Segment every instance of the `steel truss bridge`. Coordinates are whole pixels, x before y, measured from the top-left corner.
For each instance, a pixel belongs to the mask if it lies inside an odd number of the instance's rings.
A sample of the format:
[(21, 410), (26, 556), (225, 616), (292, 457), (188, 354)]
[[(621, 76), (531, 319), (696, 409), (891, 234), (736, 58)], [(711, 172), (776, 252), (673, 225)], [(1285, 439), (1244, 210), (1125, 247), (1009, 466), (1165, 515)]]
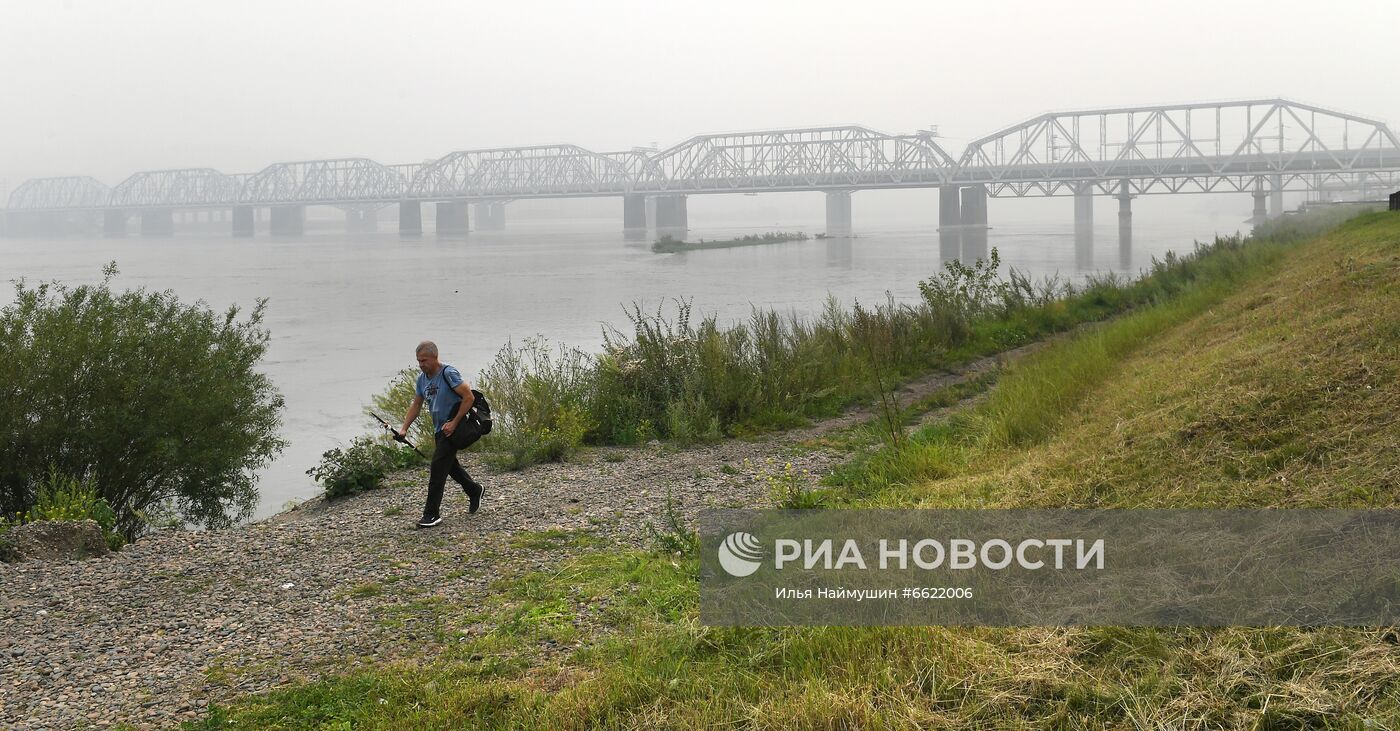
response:
[(856, 125), (701, 135), (662, 150), (639, 148), (622, 152), (595, 152), (571, 144), (455, 151), (425, 163), (385, 165), (363, 157), (274, 163), (255, 173), (227, 174), (206, 167), (139, 172), (110, 187), (88, 176), (28, 179), (9, 195), (6, 219), (32, 223), (67, 214), (104, 215), (109, 230), (135, 213), (157, 233), (173, 211), (233, 210), (234, 229), (251, 233), (252, 210), (271, 208), (274, 233), (281, 213), (282, 232), (300, 232), (301, 209), (309, 205), (341, 206), (351, 218), (399, 203), (401, 228), (422, 230), (419, 203), (438, 203), (439, 228), (466, 228), (466, 204), (477, 203), (479, 220), (491, 220), (504, 202), (517, 199), (610, 196), (624, 197), (624, 225), (686, 226), (686, 195), (796, 191), (827, 191), (829, 229), (849, 228), (850, 192), (864, 189), (941, 188), (940, 218), (943, 225), (986, 225), (986, 197), (1076, 196), (1077, 220), (1091, 195), (1110, 195), (1121, 201), (1120, 215), (1130, 215), (1129, 199), (1146, 194), (1234, 192), (1254, 194), (1256, 216), (1263, 216), (1266, 196), (1280, 213), (1282, 191), (1306, 191), (1315, 197), (1367, 195), (1400, 187), (1400, 139), (1381, 121), (1279, 98), (1180, 105), (1110, 108), (1044, 114), (975, 140), (954, 157), (929, 133), (891, 135)]

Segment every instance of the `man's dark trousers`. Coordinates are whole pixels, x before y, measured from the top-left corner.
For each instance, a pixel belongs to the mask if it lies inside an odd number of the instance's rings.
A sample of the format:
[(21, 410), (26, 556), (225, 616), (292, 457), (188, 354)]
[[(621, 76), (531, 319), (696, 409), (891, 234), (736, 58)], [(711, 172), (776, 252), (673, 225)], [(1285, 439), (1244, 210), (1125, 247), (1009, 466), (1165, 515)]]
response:
[[(439, 517), (446, 479), (449, 475), (457, 482), (464, 487), (473, 481), (457, 459), (456, 454), (458, 450), (442, 432), (438, 430), (435, 434), (435, 448), (431, 459), (427, 501), (424, 513), (425, 517)], [(462, 429), (470, 428), (467, 424), (462, 424), (457, 428)]]

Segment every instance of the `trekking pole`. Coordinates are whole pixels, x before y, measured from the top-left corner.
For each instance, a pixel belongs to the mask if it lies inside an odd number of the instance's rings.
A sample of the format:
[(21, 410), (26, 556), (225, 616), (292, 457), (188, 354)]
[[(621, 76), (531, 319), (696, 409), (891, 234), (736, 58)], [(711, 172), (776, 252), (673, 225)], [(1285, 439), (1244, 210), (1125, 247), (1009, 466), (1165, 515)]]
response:
[(420, 457), (427, 458), (420, 450), (403, 435), (399, 434), (398, 430), (393, 427), (386, 421), (376, 413), (370, 412), (375, 419), (380, 422), (382, 426), (392, 434), (395, 441), (405, 444), (414, 450)]

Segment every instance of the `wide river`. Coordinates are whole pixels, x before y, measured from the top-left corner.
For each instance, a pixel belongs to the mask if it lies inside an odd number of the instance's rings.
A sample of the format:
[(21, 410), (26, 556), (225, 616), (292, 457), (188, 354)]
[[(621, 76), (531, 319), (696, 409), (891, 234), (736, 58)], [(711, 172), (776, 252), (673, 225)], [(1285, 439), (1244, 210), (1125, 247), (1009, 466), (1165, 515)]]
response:
[[(76, 284), (97, 281), (104, 262), (115, 260), (120, 269), (117, 286), (172, 290), (186, 300), (202, 299), (217, 309), (270, 299), (266, 322), (273, 339), (264, 367), (286, 398), (283, 435), (291, 444), (261, 475), (259, 518), (319, 492), (303, 471), (317, 462), (321, 452), (369, 429), (361, 410), (399, 368), (414, 367), (414, 345), (425, 338), (438, 341), (444, 359), (474, 377), (506, 341), (541, 335), (554, 342), (596, 350), (605, 322), (627, 329), (623, 305), (636, 301), (651, 309), (671, 297), (691, 298), (697, 313), (715, 313), (723, 322), (747, 317), (752, 306), (809, 314), (818, 310), (829, 292), (844, 303), (881, 301), (887, 291), (903, 302), (918, 298), (917, 281), (938, 272), (942, 264), (938, 235), (932, 225), (858, 221), (858, 238), (816, 240), (672, 254), (654, 254), (646, 242), (626, 241), (615, 218), (510, 221), (505, 232), (473, 232), (467, 239), (402, 238), (395, 232), (345, 234), (330, 221), (295, 239), (236, 239), (212, 231), (165, 238), (0, 240), (0, 279), (53, 280)], [(1239, 219), (1193, 211), (1136, 222), (1131, 252), (1120, 251), (1115, 219), (1101, 214), (1092, 253), (1076, 245), (1072, 223), (1063, 215), (1046, 217), (1057, 224), (994, 221), (988, 244), (999, 249), (1003, 263), (1039, 276), (1080, 277), (1095, 270), (1134, 273), (1168, 251), (1190, 252), (1194, 240), (1240, 228)], [(779, 229), (813, 232), (823, 229), (819, 209), (777, 225), (742, 221), (692, 229), (689, 238), (716, 239)], [(692, 205), (691, 225), (705, 225)]]

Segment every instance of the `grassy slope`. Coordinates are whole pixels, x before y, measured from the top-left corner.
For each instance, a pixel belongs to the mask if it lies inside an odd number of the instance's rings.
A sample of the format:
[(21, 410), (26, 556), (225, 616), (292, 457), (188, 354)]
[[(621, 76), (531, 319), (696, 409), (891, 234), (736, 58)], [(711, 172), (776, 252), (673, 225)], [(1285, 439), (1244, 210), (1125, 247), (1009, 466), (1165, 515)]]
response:
[[(964, 424), (927, 441), (958, 453), (944, 468), (949, 477), (887, 491), (884, 502), (930, 506), (1211, 507), (1240, 506), (1315, 507), (1395, 506), (1400, 495), (1400, 304), (1400, 217), (1377, 214), (1353, 221), (1321, 241), (1290, 251), (1273, 274), (1247, 283), (1222, 300), (1197, 296), (1132, 316), (1026, 361), (1001, 380), (991, 401)], [(1048, 405), (1054, 394), (1092, 389), (1092, 397)]]
[[(1400, 728), (1400, 642), (1394, 629), (910, 628), (705, 628), (695, 622), (694, 560), (634, 552), (586, 554), (550, 574), (503, 581), (499, 630), (442, 654), (433, 665), (397, 665), (290, 689), (210, 716), (206, 728), (593, 727), (687, 728), (714, 725), (766, 728), (1098, 728), (1103, 727)], [(1191, 293), (1169, 305), (1131, 314), (1046, 350), (1004, 375), (985, 401), (959, 419), (921, 432), (910, 449), (872, 458), (831, 492), (852, 505), (991, 506), (1286, 505), (1396, 506), (1400, 486), (1400, 216), (1381, 214), (1357, 220), (1323, 240), (1255, 261), (1245, 282)], [(529, 654), (545, 638), (568, 644), (576, 637), (567, 617), (579, 606), (591, 607), (618, 635), (550, 659)]]

